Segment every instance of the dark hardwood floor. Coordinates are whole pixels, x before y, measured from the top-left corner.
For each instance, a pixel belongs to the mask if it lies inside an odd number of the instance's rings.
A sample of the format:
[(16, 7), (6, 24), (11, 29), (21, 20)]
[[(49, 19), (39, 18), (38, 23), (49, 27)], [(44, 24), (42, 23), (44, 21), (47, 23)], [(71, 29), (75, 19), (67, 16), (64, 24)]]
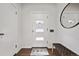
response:
[(31, 50), (32, 49), (27, 48), (23, 48), (14, 56), (30, 56)]
[[(50, 56), (78, 56), (78, 55), (69, 49), (67, 48), (63, 45), (59, 43), (55, 43), (52, 45), (56, 47), (55, 48), (54, 47), (52, 52), (52, 49), (51, 49), (47, 48), (49, 55)], [(26, 48), (22, 48), (17, 54), (14, 55), (17, 56), (30, 56), (31, 52), (32, 49), (30, 48), (31, 49)], [(45, 48), (47, 47), (43, 47), (41, 48)], [(36, 48), (38, 48), (37, 46)]]
[[(31, 51), (32, 49), (27, 48), (23, 48), (16, 54), (14, 55), (17, 56), (30, 56)], [(48, 49), (49, 56), (52, 56), (53, 55), (52, 50), (53, 49)]]

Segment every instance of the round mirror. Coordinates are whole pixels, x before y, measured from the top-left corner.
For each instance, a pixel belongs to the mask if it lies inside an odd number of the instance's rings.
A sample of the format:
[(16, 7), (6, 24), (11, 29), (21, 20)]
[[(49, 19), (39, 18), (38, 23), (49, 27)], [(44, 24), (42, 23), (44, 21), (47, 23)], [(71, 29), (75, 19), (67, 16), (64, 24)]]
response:
[(69, 29), (74, 27), (78, 25), (79, 23), (79, 3), (70, 3), (66, 5), (63, 10), (60, 16), (60, 22), (63, 27)]

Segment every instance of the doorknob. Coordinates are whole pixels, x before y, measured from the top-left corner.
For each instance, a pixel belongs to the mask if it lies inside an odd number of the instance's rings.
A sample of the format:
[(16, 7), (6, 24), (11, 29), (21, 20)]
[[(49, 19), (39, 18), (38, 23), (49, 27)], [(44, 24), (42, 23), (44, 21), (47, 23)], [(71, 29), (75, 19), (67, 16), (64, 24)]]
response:
[(48, 40), (47, 43), (48, 45)]
[(31, 31), (34, 32), (34, 30)]
[(48, 27), (47, 30), (48, 32)]

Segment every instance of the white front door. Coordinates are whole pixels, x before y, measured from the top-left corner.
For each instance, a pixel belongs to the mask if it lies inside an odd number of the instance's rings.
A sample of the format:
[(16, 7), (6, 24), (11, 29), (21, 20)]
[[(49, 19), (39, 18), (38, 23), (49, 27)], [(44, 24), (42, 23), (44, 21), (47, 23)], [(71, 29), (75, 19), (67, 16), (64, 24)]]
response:
[(32, 22), (32, 31), (33, 41), (32, 39), (33, 43), (32, 47), (47, 47), (48, 34), (47, 36), (48, 32), (48, 14), (44, 12), (40, 11), (36, 11), (32, 12), (31, 16), (33, 17), (31, 17), (33, 21)]

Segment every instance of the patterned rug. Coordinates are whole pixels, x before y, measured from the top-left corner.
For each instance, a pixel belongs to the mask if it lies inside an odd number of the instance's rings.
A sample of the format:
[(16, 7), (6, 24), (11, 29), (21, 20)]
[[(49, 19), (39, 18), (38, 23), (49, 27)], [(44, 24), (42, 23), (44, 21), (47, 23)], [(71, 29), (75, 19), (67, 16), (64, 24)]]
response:
[(31, 55), (32, 56), (48, 56), (49, 54), (47, 48), (32, 48)]

